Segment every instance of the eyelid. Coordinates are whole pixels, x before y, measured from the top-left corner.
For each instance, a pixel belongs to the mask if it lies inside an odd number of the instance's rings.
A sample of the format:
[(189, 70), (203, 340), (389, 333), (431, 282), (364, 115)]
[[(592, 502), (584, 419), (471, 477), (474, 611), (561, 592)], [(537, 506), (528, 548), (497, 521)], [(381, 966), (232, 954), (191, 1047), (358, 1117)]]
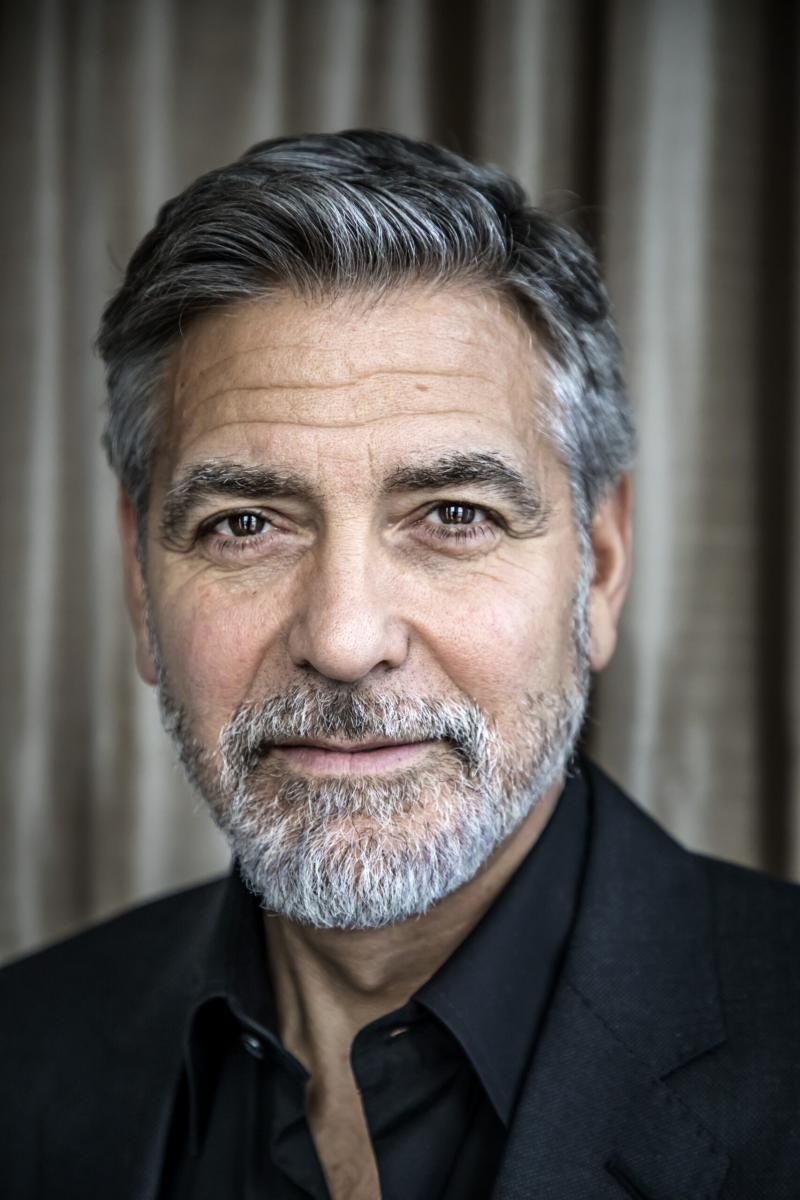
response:
[[(450, 506), (459, 506), (474, 510), (476, 514), (482, 515), (481, 519), (462, 525), (456, 522), (452, 523), (451, 529), (472, 528), (490, 524), (501, 531), (509, 531), (511, 527), (507, 519), (488, 504), (458, 497), (446, 497), (426, 502), (412, 519), (412, 523), (424, 523), (429, 516), (438, 510)], [(237, 516), (248, 514), (256, 515), (274, 529), (280, 529), (280, 517), (272, 510), (259, 504), (245, 505), (240, 504), (215, 513), (201, 520), (196, 529), (193, 540), (198, 541), (210, 535), (224, 537), (229, 536), (217, 528), (220, 524)], [(262, 536), (269, 530), (264, 530), (239, 539), (243, 542)]]
[(455, 505), (469, 508), (481, 513), (500, 529), (506, 530), (510, 527), (508, 521), (495, 509), (490, 504), (461, 498), (447, 497), (426, 504), (421, 516), (422, 520), (438, 509), (451, 505)]
[(211, 531), (217, 525), (224, 521), (240, 515), (249, 514), (256, 515), (274, 524), (274, 515), (270, 510), (258, 505), (238, 505), (222, 512), (218, 512), (202, 520), (197, 528), (199, 533)]

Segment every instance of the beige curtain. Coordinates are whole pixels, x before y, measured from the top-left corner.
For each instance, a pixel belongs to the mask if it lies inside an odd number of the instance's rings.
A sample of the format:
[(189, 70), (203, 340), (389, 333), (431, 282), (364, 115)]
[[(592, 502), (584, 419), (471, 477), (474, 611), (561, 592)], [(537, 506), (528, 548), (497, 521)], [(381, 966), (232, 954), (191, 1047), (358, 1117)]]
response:
[(800, 173), (797, 4), (757, 0), (47, 0), (2, 2), (2, 277), (1, 617), (2, 921), (0, 953), (16, 954), (162, 889), (180, 885), (225, 865), (226, 853), (201, 804), (190, 796), (160, 729), (153, 697), (135, 678), (120, 584), (112, 481), (98, 447), (103, 384), (90, 346), (103, 303), (160, 203), (205, 169), (231, 159), (253, 141), (283, 132), (374, 125), (425, 135), (518, 173), (535, 196), (571, 213), (600, 247), (626, 347), (630, 388), (641, 430), (636, 576), (619, 655), (597, 689), (587, 741), (596, 755), (663, 822), (691, 846), (788, 874), (800, 873), (800, 643), (798, 316)]

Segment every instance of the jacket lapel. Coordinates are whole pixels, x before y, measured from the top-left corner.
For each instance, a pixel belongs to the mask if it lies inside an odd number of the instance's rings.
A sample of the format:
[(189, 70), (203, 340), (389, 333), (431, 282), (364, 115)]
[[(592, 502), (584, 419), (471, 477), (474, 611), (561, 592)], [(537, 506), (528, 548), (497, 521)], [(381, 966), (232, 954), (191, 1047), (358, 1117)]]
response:
[(587, 768), (593, 800), (592, 842), (580, 911), (559, 984), (515, 1112), (504, 1162), (494, 1194), (495, 1200), (623, 1200), (716, 1200), (728, 1169), (728, 1157), (669, 1081), (687, 1064), (725, 1041), (714, 963), (710, 907), (701, 861), (687, 854), (632, 805), (597, 769)]
[[(85, 1200), (90, 1196), (129, 1200), (156, 1200), (177, 1085), (181, 1076), (186, 1015), (199, 982), (199, 965), (207, 953), (211, 929), (222, 899), (222, 885), (211, 885), (189, 911), (181, 911), (177, 930), (174, 918), (130, 950), (142, 954), (135, 973), (126, 982), (139, 1004), (134, 1011), (130, 997), (122, 1008), (114, 1003), (114, 981), (98, 966), (98, 986), (109, 988), (109, 1003), (95, 1029), (88, 1031), (79, 1050), (82, 1072), (76, 1079), (54, 1081), (56, 1099), (43, 1124), (39, 1195), (64, 1200)], [(111, 1014), (121, 1010), (129, 1016), (122, 1028)], [(169, 944), (172, 954), (164, 954), (158, 943)]]
[[(92, 1106), (81, 1103), (51, 1113), (46, 1121), (47, 1136), (43, 1150), (41, 1198), (56, 1196), (61, 1200), (83, 1200), (89, 1196), (113, 1196), (117, 1200), (155, 1200), (180, 1066), (180, 1033), (163, 1022), (155, 1038), (150, 1040), (146, 1054), (128, 1055), (116, 1048), (109, 1051), (104, 1070), (90, 1069), (85, 1077), (95, 1094)], [(114, 1120), (102, 1120), (103, 1112), (114, 1112)], [(75, 1153), (75, 1147), (83, 1147), (81, 1153)]]

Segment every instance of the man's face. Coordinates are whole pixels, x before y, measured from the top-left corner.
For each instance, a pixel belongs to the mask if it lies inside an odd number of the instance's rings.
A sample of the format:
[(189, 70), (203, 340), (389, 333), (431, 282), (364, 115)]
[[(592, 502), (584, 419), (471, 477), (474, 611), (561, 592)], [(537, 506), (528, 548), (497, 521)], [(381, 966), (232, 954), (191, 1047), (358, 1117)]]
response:
[(133, 578), (132, 593), (147, 597), (150, 650), (141, 605), (133, 602), (143, 674), (159, 685), (165, 716), (189, 770), (233, 844), (245, 873), (270, 906), (316, 924), (379, 925), (422, 910), (468, 879), (561, 772), (582, 718), (587, 676), (586, 587), (580, 593), (581, 562), (566, 473), (541, 433), (543, 373), (521, 321), (478, 292), (415, 288), (373, 302), (351, 297), (320, 305), (285, 295), (204, 317), (189, 328), (174, 359), (169, 422), (153, 481), (144, 580)]

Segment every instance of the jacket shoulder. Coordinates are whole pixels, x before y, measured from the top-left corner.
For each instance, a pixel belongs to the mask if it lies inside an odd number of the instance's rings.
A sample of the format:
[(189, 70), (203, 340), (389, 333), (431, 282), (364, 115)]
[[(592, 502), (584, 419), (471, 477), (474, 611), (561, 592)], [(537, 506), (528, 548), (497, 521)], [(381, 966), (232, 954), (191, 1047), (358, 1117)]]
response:
[(796, 1046), (800, 1049), (800, 886), (739, 865), (707, 857), (700, 857), (709, 880), (714, 915), (718, 968), (726, 1006), (733, 1014), (740, 1013), (746, 1003), (750, 1008), (750, 1017), (769, 1012), (784, 1014), (795, 1034)]
[(695, 852), (683, 846), (652, 817), (636, 800), (632, 798), (592, 760), (584, 759), (582, 765), (589, 779), (596, 802), (613, 808), (615, 812), (614, 836), (642, 846), (673, 859), (679, 857), (692, 860), (709, 879), (718, 913), (718, 931), (722, 934), (740, 931), (742, 917), (746, 916), (745, 925), (766, 920), (772, 930), (772, 918), (779, 912), (796, 922), (800, 919), (800, 884), (780, 879), (759, 870), (712, 856)]
[(741, 931), (743, 927), (778, 935), (789, 930), (782, 923), (787, 920), (796, 934), (800, 916), (800, 884), (775, 877), (762, 871), (710, 856), (695, 855), (709, 876), (718, 916), (718, 933), (724, 937)]
[[(658, 920), (661, 927), (677, 937), (696, 927), (700, 905), (709, 907), (711, 936), (719, 972), (730, 987), (737, 978), (757, 996), (800, 986), (800, 886), (755, 869), (685, 849), (594, 763), (585, 763), (597, 807), (603, 811), (604, 836), (615, 873), (636, 877), (635, 891), (659, 896)], [(619, 929), (636, 925), (637, 914), (630, 911), (630, 895), (613, 913)], [(614, 908), (613, 896), (604, 895), (604, 909)]]
[(133, 994), (130, 990), (152, 982), (178, 952), (208, 928), (219, 903), (226, 882), (223, 877), (165, 895), (132, 908), (63, 940), (8, 963), (0, 969), (0, 1014), (6, 1011), (17, 1029), (22, 1017), (35, 1018), (40, 1008), (48, 1010), (50, 1024), (53, 1016), (53, 996), (58, 995), (61, 1018), (72, 999), (78, 1004), (97, 992), (98, 980), (112, 981), (111, 991)]

